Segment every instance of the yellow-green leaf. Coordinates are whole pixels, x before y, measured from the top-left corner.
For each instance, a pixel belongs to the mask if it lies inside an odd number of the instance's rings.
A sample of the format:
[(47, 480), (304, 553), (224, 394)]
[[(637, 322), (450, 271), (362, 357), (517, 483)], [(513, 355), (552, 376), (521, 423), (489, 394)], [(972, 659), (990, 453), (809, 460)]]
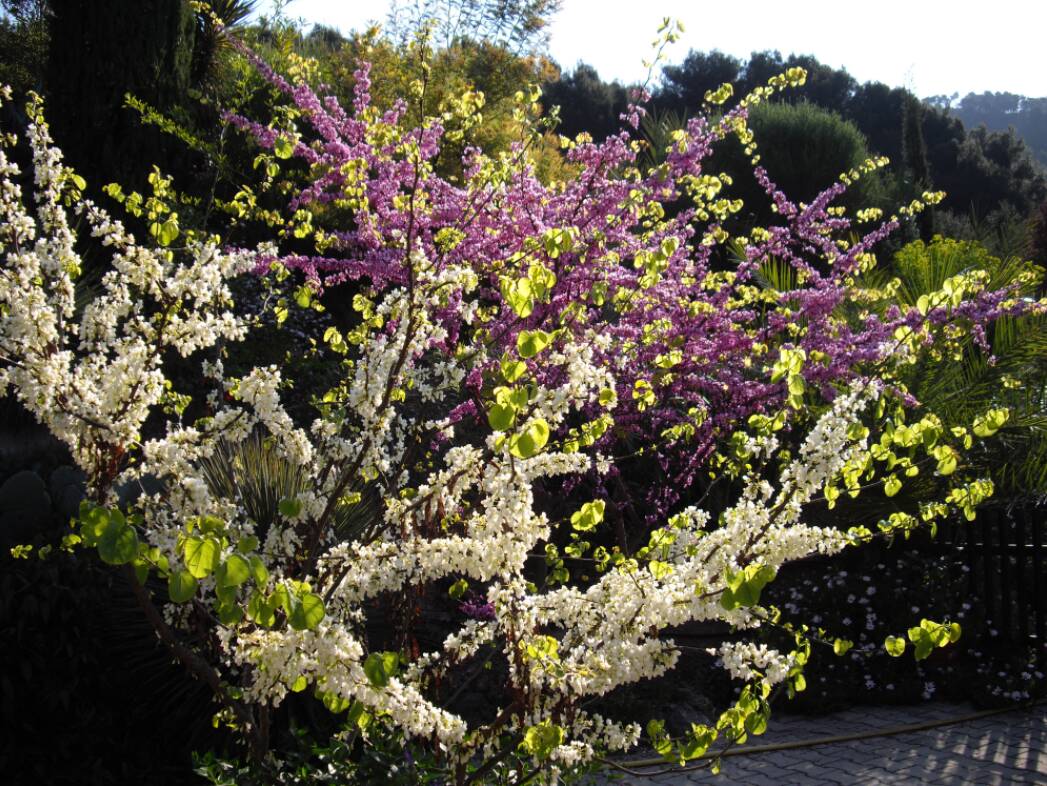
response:
[(364, 663), (364, 672), (368, 679), (374, 687), (379, 688), (385, 687), (391, 678), (396, 674), (399, 662), (399, 655), (394, 652), (379, 652), (368, 655)]
[(902, 487), (902, 483), (898, 477), (893, 474), (886, 479), (884, 486), (885, 496), (892, 497), (897, 494)]
[(605, 502), (602, 500), (584, 503), (580, 510), (571, 515), (570, 522), (573, 528), (580, 531), (588, 531), (593, 529), (603, 520), (605, 509)]
[(509, 442), (509, 449), (511, 454), (522, 459), (527, 459), (537, 454), (547, 443), (550, 431), (547, 422), (543, 419), (538, 418), (530, 421), (522, 431), (512, 436)]
[(322, 599), (317, 594), (307, 593), (301, 597), (297, 604), (293, 604), (288, 620), (292, 628), (296, 630), (314, 630), (326, 614)]
[(562, 744), (565, 738), (565, 732), (563, 728), (547, 721), (545, 721), (527, 729), (520, 748), (539, 759), (547, 758), (555, 748)]
[(546, 348), (551, 342), (553, 337), (550, 333), (540, 330), (525, 330), (520, 333), (517, 339), (517, 348), (521, 357), (526, 358), (532, 358)]
[(168, 581), (169, 596), (172, 602), (177, 603), (184, 603), (189, 601), (195, 596), (198, 585), (196, 578), (191, 575), (186, 569), (169, 574)]
[(185, 539), (184, 548), (184, 556), (186, 567), (191, 575), (198, 579), (205, 578), (216, 570), (219, 564), (220, 548), (218, 541), (213, 538), (202, 539), (194, 537)]
[(885, 643), (885, 648), (888, 654), (893, 657), (898, 657), (902, 655), (906, 647), (906, 642), (904, 638), (891, 635), (886, 638)]
[(279, 136), (276, 140), (273, 148), (275, 156), (282, 159), (287, 159), (292, 156), (295, 146), (293, 141), (289, 138), (285, 136)]
[(489, 424), (494, 431), (507, 431), (512, 427), (516, 419), (516, 409), (510, 404), (494, 404), (488, 411), (488, 420)]
[(247, 581), (251, 574), (249, 561), (239, 554), (234, 553), (223, 563), (219, 567), (216, 573), (216, 582), (223, 587), (237, 587)]

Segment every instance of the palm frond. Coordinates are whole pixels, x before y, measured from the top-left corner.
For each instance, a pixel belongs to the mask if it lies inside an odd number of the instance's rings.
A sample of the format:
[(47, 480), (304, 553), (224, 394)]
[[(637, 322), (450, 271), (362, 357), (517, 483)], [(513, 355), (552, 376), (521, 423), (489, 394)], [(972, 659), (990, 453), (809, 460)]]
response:
[(776, 257), (769, 257), (761, 265), (755, 277), (758, 284), (781, 293), (786, 293), (796, 290), (799, 286), (799, 274), (795, 267), (784, 260)]
[[(1030, 314), (1000, 318), (986, 328), (988, 351), (979, 347), (972, 336), (962, 336), (949, 348), (910, 367), (901, 381), (915, 398), (940, 416), (947, 427), (961, 426), (970, 429), (974, 419), (994, 407), (1007, 407), (1011, 415), (1004, 429), (988, 439), (979, 441), (967, 459), (993, 479), (1000, 495), (1047, 490), (1047, 315)], [(873, 308), (883, 314), (891, 305), (916, 306), (922, 296), (940, 291), (946, 279), (980, 269), (988, 274), (986, 285), (990, 292), (1014, 286), (1018, 297), (1034, 297), (1044, 275), (1043, 269), (1018, 257), (995, 257), (979, 243), (938, 238), (930, 243), (912, 242), (901, 250), (887, 267), (863, 273), (861, 284), (870, 291), (885, 292), (890, 285), (892, 296), (884, 296)], [(857, 304), (842, 305), (840, 316), (857, 315)]]
[(254, 13), (259, 0), (208, 0), (207, 4), (216, 16), (226, 28), (242, 26)]
[(639, 163), (642, 169), (646, 171), (658, 166), (665, 161), (668, 149), (672, 143), (673, 132), (686, 126), (687, 118), (674, 111), (666, 111), (653, 108), (641, 118), (640, 130), (642, 138), (645, 143), (644, 150), (640, 157)]

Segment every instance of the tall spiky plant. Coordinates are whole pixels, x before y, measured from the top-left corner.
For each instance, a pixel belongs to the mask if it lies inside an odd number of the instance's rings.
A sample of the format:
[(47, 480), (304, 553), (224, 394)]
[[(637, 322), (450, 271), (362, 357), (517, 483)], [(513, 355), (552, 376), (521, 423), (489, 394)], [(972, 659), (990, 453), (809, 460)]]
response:
[[(222, 443), (213, 455), (202, 461), (205, 477), (212, 493), (240, 501), (248, 515), (260, 526), (262, 531), (267, 531), (280, 518), (280, 505), (282, 500), (295, 498), (302, 492), (313, 487), (314, 481), (301, 466), (288, 461), (271, 443), (258, 432), (250, 438), (234, 445)], [(334, 512), (335, 525), (341, 537), (354, 540), (370, 527), (380, 523), (381, 517), (379, 499), (373, 487), (360, 481), (348, 488), (346, 494), (347, 504), (339, 505)]]
[(193, 78), (196, 85), (205, 82), (213, 76), (217, 56), (224, 44), (224, 31), (242, 26), (249, 21), (256, 10), (258, 0), (208, 0), (197, 13), (197, 22), (193, 60)]

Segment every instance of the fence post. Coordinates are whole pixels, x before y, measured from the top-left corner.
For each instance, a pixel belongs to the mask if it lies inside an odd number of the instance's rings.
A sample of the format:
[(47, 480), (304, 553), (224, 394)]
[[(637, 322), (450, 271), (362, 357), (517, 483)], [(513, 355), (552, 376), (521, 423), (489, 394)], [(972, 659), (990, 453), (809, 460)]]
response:
[(1030, 591), (1027, 568), (1031, 554), (1026, 538), (1025, 520), (1029, 510), (1028, 506), (1023, 505), (1014, 509), (1009, 517), (1014, 536), (1015, 574), (1016, 587), (1015, 594), (1017, 602), (1018, 618), (1018, 631), (1022, 642), (1028, 641), (1030, 628), (1028, 595)]
[(1044, 596), (1047, 592), (1043, 579), (1043, 569), (1041, 563), (1046, 555), (1042, 539), (1042, 522), (1045, 510), (1044, 505), (1038, 504), (1031, 507), (1032, 557), (1033, 599), (1035, 610), (1035, 634), (1037, 643), (1041, 649), (1047, 644), (1047, 637), (1044, 632), (1047, 627), (1047, 610)]

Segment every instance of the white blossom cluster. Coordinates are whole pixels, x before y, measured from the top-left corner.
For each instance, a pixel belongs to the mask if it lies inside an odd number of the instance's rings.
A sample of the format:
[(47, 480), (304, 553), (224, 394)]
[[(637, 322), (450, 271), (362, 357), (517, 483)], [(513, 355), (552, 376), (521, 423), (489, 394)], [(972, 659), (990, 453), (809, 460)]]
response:
[[(144, 247), (106, 212), (72, 193), (69, 176), (43, 122), (38, 119), (27, 128), (35, 175), (35, 210), (26, 206), (16, 179), (19, 170), (0, 145), (0, 219), (4, 258), (0, 277), (0, 395), (11, 389), (28, 410), (73, 449), (76, 459), (94, 479), (107, 470), (98, 463), (110, 460), (104, 448), (128, 450), (138, 442), (141, 427), (164, 393), (163, 353), (171, 349), (185, 356), (223, 340), (236, 340), (246, 335), (245, 324), (226, 307), (233, 301), (226, 280), (249, 269), (253, 260), (249, 254), (228, 254), (205, 242), (186, 249), (187, 262), (178, 261), (170, 251)], [(100, 293), (77, 314), (77, 281), (81, 267), (72, 220), (85, 221), (92, 235), (112, 250), (111, 270), (102, 278)]]
[(724, 643), (713, 653), (719, 655), (725, 669), (736, 679), (747, 681), (761, 680), (771, 687), (783, 681), (794, 664), (794, 659), (763, 644), (740, 642)]

